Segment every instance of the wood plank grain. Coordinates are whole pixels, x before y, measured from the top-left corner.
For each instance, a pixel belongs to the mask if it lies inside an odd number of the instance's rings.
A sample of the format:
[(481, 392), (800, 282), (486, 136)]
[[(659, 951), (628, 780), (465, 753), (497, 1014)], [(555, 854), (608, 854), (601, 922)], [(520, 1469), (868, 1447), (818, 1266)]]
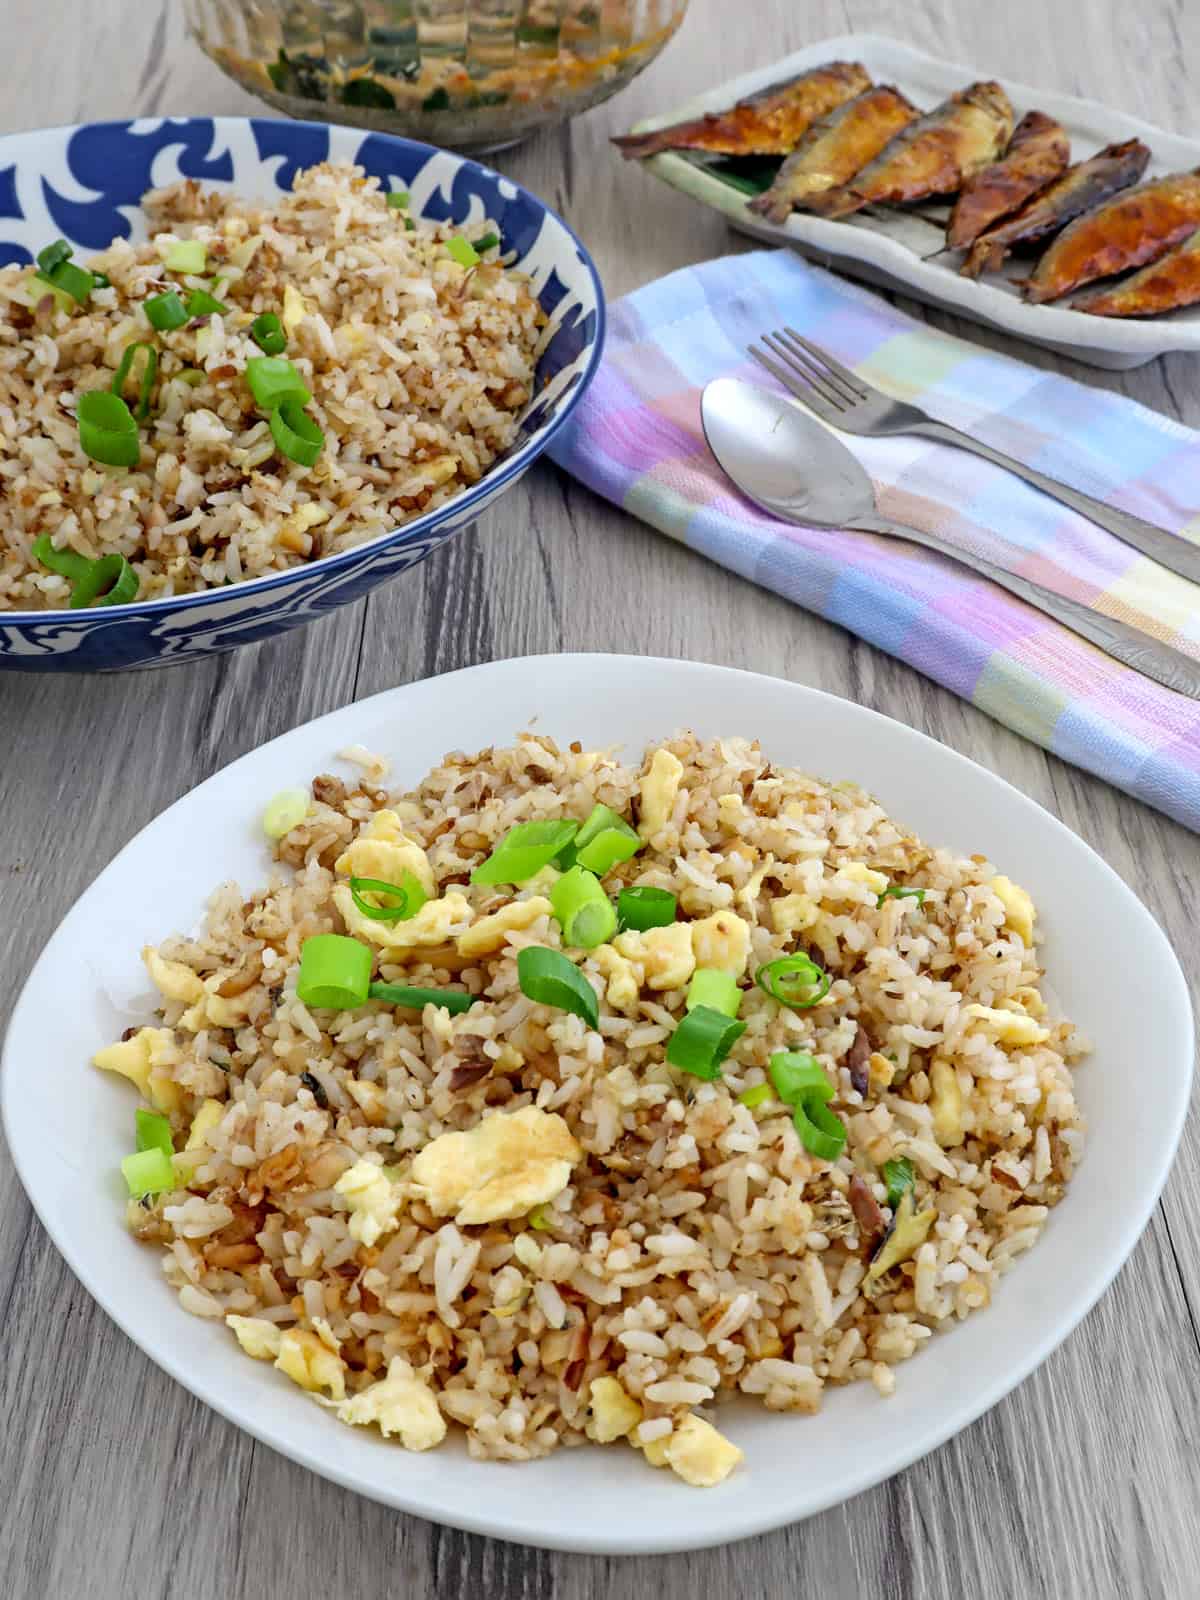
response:
[[(1018, 1596), (1180, 1599), (1195, 1592), (1199, 1364), (1193, 1314), (1200, 1305), (1200, 1148), (1190, 1127), (1162, 1209), (1112, 1291), (1035, 1377), (954, 1441), (889, 1483), (806, 1523), (726, 1550), (630, 1562), (538, 1552), (441, 1529), (358, 1499), (257, 1445), (169, 1381), (115, 1330), (71, 1276), (32, 1217), (6, 1152), (0, 1150), (0, 1325), (3, 1329), (0, 1563), (15, 1596), (187, 1595), (190, 1600), (258, 1600), (362, 1590), (598, 1600), (657, 1591), (667, 1600), (748, 1595), (1006, 1600)], [(161, 807), (243, 750), (354, 696), (486, 658), (565, 648), (692, 656), (774, 673), (847, 695), (932, 734), (1015, 782), (1093, 844), (1153, 908), (1197, 981), (1198, 853), (1195, 837), (1041, 752), (888, 657), (659, 537), (545, 467), (418, 571), (302, 632), (204, 665), (121, 679), (0, 678), (0, 816), (0, 950), (7, 1005), (51, 929), (96, 870)], [(1088, 94), (1173, 127), (1195, 130), (1200, 14), (1176, 0), (1049, 7), (1039, 1), (755, 0), (751, 7), (697, 0), (681, 38), (619, 100), (496, 160), (565, 213), (594, 249), (611, 296), (709, 254), (748, 248), (717, 219), (616, 160), (607, 135), (687, 93), (825, 35), (868, 28), (1032, 82)], [(169, 0), (110, 0), (80, 28), (68, 0), (9, 0), (5, 11), (6, 127), (197, 108), (234, 113), (259, 108), (184, 41), (180, 7)], [(938, 314), (928, 317), (947, 330), (1129, 395), (1192, 424), (1200, 420), (1200, 369), (1181, 357), (1122, 375), (1086, 370)]]

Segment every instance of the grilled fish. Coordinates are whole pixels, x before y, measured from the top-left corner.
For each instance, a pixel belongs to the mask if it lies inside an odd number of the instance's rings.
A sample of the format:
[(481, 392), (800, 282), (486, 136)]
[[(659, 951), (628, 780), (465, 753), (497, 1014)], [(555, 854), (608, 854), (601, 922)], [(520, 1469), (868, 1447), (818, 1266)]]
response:
[(1096, 315), (1118, 317), (1147, 316), (1200, 302), (1200, 229), (1168, 253), (1114, 287), (1094, 289), (1073, 303), (1073, 308)]
[(833, 62), (769, 87), (723, 111), (645, 133), (620, 136), (613, 140), (627, 159), (647, 157), (669, 149), (688, 149), (723, 155), (785, 155), (791, 152), (814, 122), (872, 86), (871, 76), (860, 63)]
[(984, 270), (997, 270), (1014, 245), (1030, 243), (1060, 230), (1064, 225), (1140, 179), (1150, 158), (1150, 149), (1137, 139), (1106, 147), (1091, 158), (1075, 165), (1040, 193), (1028, 201), (1014, 216), (992, 226), (976, 239), (959, 271), (964, 275), (977, 278)]
[(1200, 172), (1167, 176), (1125, 191), (1104, 205), (1076, 219), (1050, 245), (1023, 286), (1024, 297), (1036, 303), (1057, 299), (1089, 282), (1133, 269), (1155, 260), (1200, 227)]
[(783, 165), (770, 189), (749, 202), (750, 209), (782, 223), (793, 210), (806, 209), (812, 197), (845, 184), (881, 151), (894, 136), (920, 113), (894, 86), (876, 86), (844, 103), (812, 126)]
[(1016, 211), (1018, 207), (1061, 175), (1069, 164), (1070, 141), (1058, 121), (1037, 110), (1029, 112), (1016, 128), (1003, 159), (969, 178), (958, 195), (947, 230), (947, 246), (952, 249), (966, 249), (989, 226)]
[(949, 98), (933, 111), (909, 124), (846, 186), (832, 190), (810, 202), (812, 209), (833, 217), (845, 216), (873, 203), (913, 201), (957, 192), (966, 178), (994, 161), (1007, 144), (1013, 129), (1013, 109), (1002, 87), (996, 82), (978, 82)]

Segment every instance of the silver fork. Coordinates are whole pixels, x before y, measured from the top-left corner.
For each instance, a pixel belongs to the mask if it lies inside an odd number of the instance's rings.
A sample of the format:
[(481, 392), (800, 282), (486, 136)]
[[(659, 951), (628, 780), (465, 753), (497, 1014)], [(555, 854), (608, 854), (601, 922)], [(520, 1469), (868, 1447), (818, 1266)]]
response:
[(1200, 584), (1200, 545), (1068, 486), (937, 419), (916, 406), (888, 397), (789, 326), (761, 337), (766, 352), (751, 344), (749, 352), (821, 420), (845, 432), (868, 436), (912, 434), (931, 438), (969, 451), (1000, 466), (1074, 510), (1178, 575)]

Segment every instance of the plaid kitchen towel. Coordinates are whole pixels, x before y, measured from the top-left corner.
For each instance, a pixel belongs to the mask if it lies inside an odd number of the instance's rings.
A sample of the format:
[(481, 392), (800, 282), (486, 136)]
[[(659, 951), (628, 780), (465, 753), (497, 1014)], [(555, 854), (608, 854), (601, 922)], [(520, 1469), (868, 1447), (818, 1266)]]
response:
[[(1068, 483), (1192, 539), (1200, 538), (1200, 437), (1131, 401), (945, 336), (786, 250), (746, 253), (678, 271), (615, 303), (602, 368), (550, 453), (570, 474), (674, 539), (842, 626), (915, 667), (1037, 743), (1200, 831), (1200, 705), (1123, 667), (1047, 617), (931, 553), (864, 533), (812, 530), (778, 521), (740, 497), (704, 445), (698, 402), (705, 383), (723, 373), (774, 383), (744, 352), (764, 332), (789, 323), (883, 388)], [(1052, 588), (1155, 632), (1177, 648), (1200, 658), (1200, 590), (1011, 475), (965, 452), (914, 437), (848, 441), (874, 481), (880, 510), (899, 521), (931, 530)]]

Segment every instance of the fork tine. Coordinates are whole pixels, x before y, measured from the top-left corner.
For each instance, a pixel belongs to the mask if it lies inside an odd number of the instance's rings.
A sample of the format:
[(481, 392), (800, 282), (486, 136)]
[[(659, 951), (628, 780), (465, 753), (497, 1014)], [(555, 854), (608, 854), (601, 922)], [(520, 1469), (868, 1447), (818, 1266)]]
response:
[(840, 414), (807, 380), (790, 367), (782, 364), (752, 344), (748, 349), (749, 353), (789, 391), (821, 420), (831, 422)]
[(851, 392), (856, 401), (867, 400), (871, 395), (871, 390), (864, 382), (827, 352), (802, 336), (795, 330), (789, 326), (783, 330), (812, 357), (817, 360), (833, 375), (841, 379)]
[(848, 403), (841, 391), (819, 371), (813, 369), (812, 364), (801, 359), (775, 334), (762, 335), (762, 342), (773, 355), (802, 383), (806, 385), (809, 392), (815, 392), (830, 408), (839, 413), (846, 409)]
[(806, 377), (810, 383), (820, 387), (838, 409), (843, 412), (858, 404), (858, 397), (848, 391), (846, 386), (812, 357), (788, 343), (782, 334), (774, 334), (768, 337), (774, 340), (772, 347), (792, 368)]

